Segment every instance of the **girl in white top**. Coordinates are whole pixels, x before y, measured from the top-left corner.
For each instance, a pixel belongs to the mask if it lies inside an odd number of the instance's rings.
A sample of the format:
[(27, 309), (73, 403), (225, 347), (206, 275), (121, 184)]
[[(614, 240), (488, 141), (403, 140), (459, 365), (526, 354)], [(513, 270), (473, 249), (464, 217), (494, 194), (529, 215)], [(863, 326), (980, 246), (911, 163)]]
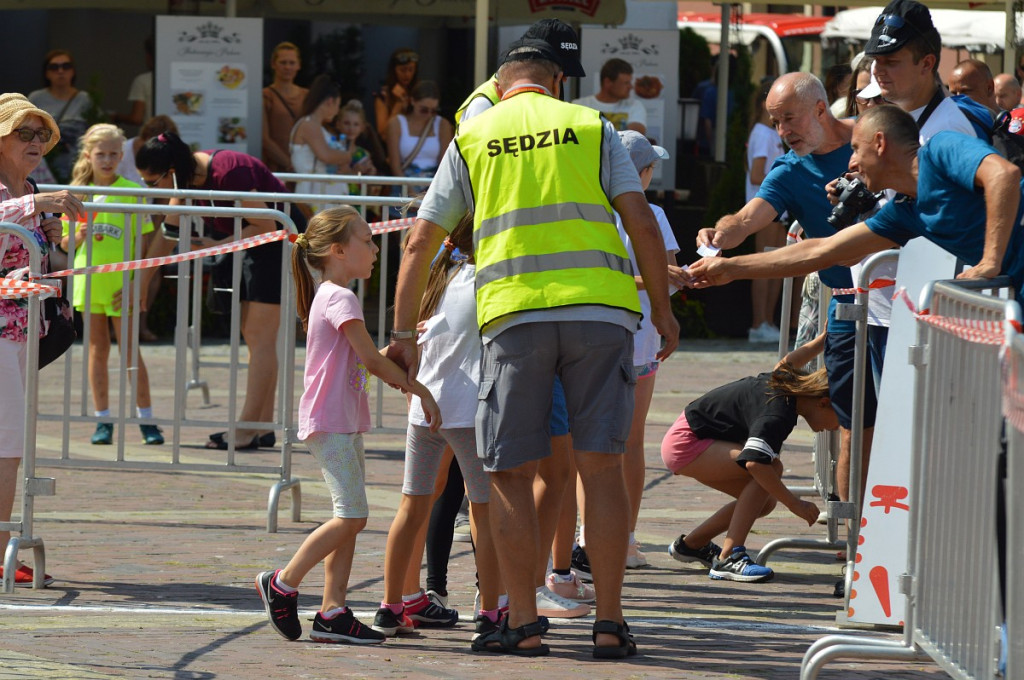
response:
[(388, 536), (385, 560), (385, 594), (373, 628), (388, 635), (400, 632), (412, 632), (413, 625), (443, 627), (457, 624), (458, 612), (428, 601), (419, 586), (420, 565), (423, 548), (423, 531), (432, 507), (435, 484), (446, 444), (453, 450), (467, 486), (482, 609), (474, 613), (477, 635), (496, 631), (499, 621), (500, 575), (488, 519), (490, 481), (477, 454), (475, 423), (482, 346), (476, 324), (475, 265), (472, 256), (472, 218), (466, 216), (445, 240), (445, 247), (433, 264), (420, 312), (421, 352), (418, 377), (437, 397), (444, 424), (437, 434), (427, 429), (420, 400), (414, 397), (410, 404), (403, 497)]
[(393, 176), (422, 177), (432, 177), (438, 166), (441, 158), (453, 138), (454, 130), (450, 122), (438, 116), (440, 95), (437, 85), (431, 81), (421, 81), (412, 89), (410, 106), (389, 122), (387, 137), (388, 163)]
[[(291, 131), (289, 148), (295, 173), (324, 174), (328, 172), (328, 165), (336, 165), (340, 174), (351, 174), (351, 154), (336, 141), (324, 125), (335, 118), (340, 108), (341, 98), (339, 87), (326, 74), (315, 77), (304, 102), (302, 115)], [(301, 181), (296, 184), (295, 194), (310, 194), (339, 195), (347, 193), (347, 185), (340, 183)], [(311, 208), (315, 211), (320, 207), (310, 203)]]
[[(341, 206), (320, 212), (310, 220), (307, 230), (295, 240), (292, 261), (300, 317), (307, 335), (304, 389), (300, 402), (298, 435), (320, 464), (334, 504), (334, 516), (309, 535), (284, 569), (259, 573), (255, 581), (272, 626), (285, 639), (298, 640), (302, 632), (297, 612), (298, 587), (308, 572), (322, 560), (325, 565), (324, 595), (320, 610), (315, 616), (310, 636), (313, 641), (364, 644), (384, 642), (384, 636), (361, 624), (346, 605), (347, 589), (357, 534), (365, 527), (368, 509), (365, 487), (365, 465), (362, 433), (370, 428), (367, 392), (370, 373), (421, 398), (427, 431), (438, 429), (441, 423), (439, 410), (429, 391), (418, 381), (408, 379), (407, 372), (379, 353), (367, 331), (357, 297), (347, 287), (353, 279), (370, 277), (378, 250), (368, 226), (353, 207)], [(317, 270), (321, 283), (316, 286), (309, 269)]]

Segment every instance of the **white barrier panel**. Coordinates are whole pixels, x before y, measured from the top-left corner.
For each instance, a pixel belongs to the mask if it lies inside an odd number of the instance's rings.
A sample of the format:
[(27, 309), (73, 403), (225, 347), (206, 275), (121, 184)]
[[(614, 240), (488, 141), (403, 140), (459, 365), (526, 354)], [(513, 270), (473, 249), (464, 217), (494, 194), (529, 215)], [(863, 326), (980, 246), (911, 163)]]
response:
[[(838, 658), (877, 658), (910, 660), (931, 658), (953, 677), (966, 680), (995, 677), (998, 659), (998, 627), (1002, 616), (998, 605), (995, 490), (1000, 449), (1001, 415), (1000, 350), (1012, 326), (1020, 327), (1021, 313), (1018, 303), (973, 292), (1008, 285), (1005, 279), (939, 282), (927, 286), (921, 296), (921, 312), (917, 314), (917, 340), (910, 353), (915, 370), (910, 482), (907, 495), (894, 497), (908, 514), (907, 569), (899, 578), (902, 593), (906, 594), (903, 642), (831, 635), (814, 643), (804, 656), (801, 679), (813, 680), (826, 662)], [(854, 574), (854, 589), (865, 580), (859, 570)]]
[(1004, 631), (1006, 646), (1006, 667), (1002, 677), (1017, 678), (1024, 674), (1024, 580), (1015, 569), (1024, 559), (1024, 337), (1019, 330), (1012, 333), (1004, 368), (1004, 413), (1006, 417), (1007, 465), (1005, 484), (1006, 512), (1006, 567), (1007, 581), (1004, 585), (1006, 589), (1006, 625)]

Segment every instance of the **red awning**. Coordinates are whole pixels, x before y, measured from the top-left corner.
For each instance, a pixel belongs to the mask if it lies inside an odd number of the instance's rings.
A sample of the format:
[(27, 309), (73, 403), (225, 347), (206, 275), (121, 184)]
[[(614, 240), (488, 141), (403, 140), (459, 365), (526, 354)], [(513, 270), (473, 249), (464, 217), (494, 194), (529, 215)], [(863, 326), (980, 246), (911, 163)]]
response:
[[(749, 13), (740, 15), (733, 23), (741, 25), (755, 25), (769, 28), (781, 37), (787, 37), (803, 35), (820, 35), (832, 17), (811, 17), (794, 14)], [(703, 12), (687, 12), (679, 12), (678, 21), (684, 23), (721, 23), (721, 13)]]

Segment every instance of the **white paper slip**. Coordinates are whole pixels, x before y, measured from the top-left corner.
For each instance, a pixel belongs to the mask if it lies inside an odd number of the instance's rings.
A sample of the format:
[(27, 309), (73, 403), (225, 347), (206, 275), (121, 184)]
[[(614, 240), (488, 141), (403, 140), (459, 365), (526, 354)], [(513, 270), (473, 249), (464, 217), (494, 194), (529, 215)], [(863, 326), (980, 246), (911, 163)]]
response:
[(422, 344), (432, 337), (445, 332), (449, 330), (449, 325), (443, 312), (431, 317), (425, 321), (423, 331), (418, 335), (417, 344)]
[(713, 257), (718, 255), (721, 251), (721, 249), (713, 246), (707, 245), (701, 245), (697, 250), (698, 255), (702, 257)]

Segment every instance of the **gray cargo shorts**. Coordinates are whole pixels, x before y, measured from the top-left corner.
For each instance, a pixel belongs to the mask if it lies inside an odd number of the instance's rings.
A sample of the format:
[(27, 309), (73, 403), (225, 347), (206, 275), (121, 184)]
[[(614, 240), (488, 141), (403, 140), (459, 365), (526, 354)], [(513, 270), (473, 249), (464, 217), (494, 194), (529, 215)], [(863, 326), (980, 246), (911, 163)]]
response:
[(613, 323), (586, 321), (553, 321), (527, 323), (509, 327), (484, 346), (476, 419), (477, 449), (487, 471), (507, 470), (550, 455), (549, 421), (554, 377), (558, 374), (564, 387), (574, 450), (604, 453), (623, 453), (631, 422), (636, 378), (633, 365), (633, 333)]

